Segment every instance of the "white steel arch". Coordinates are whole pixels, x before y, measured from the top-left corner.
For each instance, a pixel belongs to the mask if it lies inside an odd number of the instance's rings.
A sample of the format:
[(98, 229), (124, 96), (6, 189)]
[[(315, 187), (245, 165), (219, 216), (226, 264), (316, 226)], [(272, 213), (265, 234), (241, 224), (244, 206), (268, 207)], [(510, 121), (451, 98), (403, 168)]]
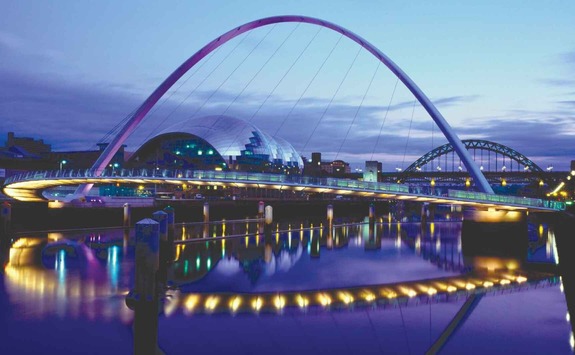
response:
[[(207, 44), (188, 59), (157, 87), (154, 91), (135, 112), (121, 130), (113, 139), (94, 164), (92, 168), (98, 176), (102, 172), (123, 143), (163, 95), (190, 69), (202, 59), (218, 47), (241, 34), (257, 28), (277, 23), (293, 22), (306, 23), (321, 26), (338, 32), (359, 44), (384, 64), (410, 90), (436, 123), (444, 135), (454, 148), (461, 160), (476, 183), (480, 191), (493, 194), (494, 193), (486, 178), (475, 163), (459, 138), (442, 115), (430, 100), (412, 80), (388, 57), (373, 45), (361, 37), (334, 23), (311, 17), (290, 15), (288, 16), (274, 16), (253, 21), (230, 30)], [(77, 189), (76, 194), (86, 194), (92, 186), (83, 184)]]

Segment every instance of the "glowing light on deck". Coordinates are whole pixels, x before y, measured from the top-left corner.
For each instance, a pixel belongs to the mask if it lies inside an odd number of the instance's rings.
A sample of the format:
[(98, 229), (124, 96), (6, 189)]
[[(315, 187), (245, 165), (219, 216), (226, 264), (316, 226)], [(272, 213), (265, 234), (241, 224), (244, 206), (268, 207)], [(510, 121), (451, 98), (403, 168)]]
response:
[(197, 295), (191, 294), (193, 295), (189, 295), (184, 303), (184, 308), (187, 313), (191, 313), (200, 301), (200, 297)]
[(252, 302), (252, 307), (255, 311), (259, 311), (263, 306), (263, 299), (262, 301), (261, 297), (256, 297)]
[(318, 296), (318, 301), (319, 301), (321, 305), (325, 307), (330, 305), (332, 301), (329, 295), (322, 293), (321, 292)]
[(309, 304), (309, 299), (305, 297), (300, 294), (299, 293), (296, 297), (296, 301), (299, 307), (302, 308), (306, 308)]
[(285, 297), (281, 296), (282, 295), (277, 295), (274, 299), (274, 306), (279, 310), (283, 309), (284, 308), (286, 303), (285, 301)]
[(220, 298), (217, 296), (211, 296), (207, 298), (205, 304), (205, 308), (210, 311), (212, 311), (215, 309), (219, 302)]
[(522, 276), (518, 276), (515, 281), (518, 283), (522, 283), (528, 280), (527, 279), (527, 278)]
[(340, 292), (339, 291), (338, 296), (346, 305), (352, 303), (354, 300), (354, 298), (350, 293), (346, 292)]
[(361, 296), (365, 301), (370, 302), (374, 301), (376, 299), (376, 295), (370, 291), (366, 290), (364, 291), (362, 291)]
[(237, 296), (231, 299), (229, 303), (229, 306), (232, 312), (236, 312), (241, 304), (242, 302), (242, 301), (241, 297)]
[(506, 285), (510, 284), (510, 281), (506, 279), (504, 279), (500, 281), (501, 286), (502, 285)]
[(457, 291), (457, 288), (455, 286), (449, 285), (446, 290), (447, 292), (451, 293)]

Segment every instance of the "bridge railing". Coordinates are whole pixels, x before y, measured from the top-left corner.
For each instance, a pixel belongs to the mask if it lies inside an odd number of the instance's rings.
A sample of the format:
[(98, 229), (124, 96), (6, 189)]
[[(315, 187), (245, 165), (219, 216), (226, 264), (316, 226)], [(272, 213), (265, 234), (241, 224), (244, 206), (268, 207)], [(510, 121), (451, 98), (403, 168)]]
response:
[[(119, 177), (132, 178), (145, 178), (182, 179), (215, 180), (230, 182), (246, 183), (260, 182), (264, 184), (279, 184), (306, 187), (323, 187), (335, 189), (339, 188), (357, 190), (387, 193), (418, 194), (410, 189), (409, 185), (375, 182), (369, 182), (349, 179), (327, 178), (305, 176), (229, 171), (176, 170), (146, 169), (105, 169), (99, 177), (93, 169), (79, 169), (77, 170), (33, 171), (13, 176), (6, 179), (4, 185), (6, 185), (20, 181), (27, 181), (49, 179), (59, 179), (92, 178), (96, 177), (105, 178), (115, 178)], [(479, 202), (503, 204), (560, 210), (565, 210), (566, 206), (564, 202), (514, 196), (489, 194), (479, 192), (456, 190), (448, 190), (447, 197), (457, 199)]]
[(566, 206), (565, 202), (558, 201), (542, 200), (544, 199), (522, 197), (505, 195), (500, 195), (488, 194), (480, 192), (465, 191), (459, 190), (448, 190), (448, 196), (453, 198), (465, 200), (470, 200), (478, 202), (490, 202), (533, 207), (547, 208), (557, 210), (565, 210)]

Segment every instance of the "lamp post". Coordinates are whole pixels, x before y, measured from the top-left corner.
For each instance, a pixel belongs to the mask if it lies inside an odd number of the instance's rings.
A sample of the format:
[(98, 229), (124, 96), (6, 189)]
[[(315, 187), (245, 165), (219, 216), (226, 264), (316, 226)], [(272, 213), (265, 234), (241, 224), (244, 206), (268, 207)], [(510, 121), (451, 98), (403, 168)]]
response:
[(63, 165), (67, 164), (67, 160), (64, 159), (60, 161), (59, 164), (59, 170), (61, 171), (63, 167)]

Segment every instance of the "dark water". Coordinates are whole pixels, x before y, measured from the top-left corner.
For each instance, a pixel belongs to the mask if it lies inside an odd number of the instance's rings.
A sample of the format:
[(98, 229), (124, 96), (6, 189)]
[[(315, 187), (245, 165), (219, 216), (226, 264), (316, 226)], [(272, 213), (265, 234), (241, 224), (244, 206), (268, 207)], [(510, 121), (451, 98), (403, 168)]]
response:
[[(422, 280), (456, 278), (478, 267), (517, 262), (498, 258), (466, 258), (461, 253), (461, 222), (439, 222), (423, 227), (414, 223), (378, 223), (371, 235), (367, 224), (335, 227), (330, 234), (328, 228), (300, 231), (301, 223), (277, 226), (292, 232), (245, 238), (242, 234), (255, 232), (259, 228), (253, 223), (226, 224), (207, 230), (200, 226), (189, 226), (177, 232), (177, 236), (206, 238), (176, 247), (176, 259), (169, 271), (169, 278), (180, 290), (170, 292), (159, 325), (159, 345), (166, 353), (259, 354), (273, 353), (328, 354), (424, 353), (439, 336), (466, 301), (466, 297), (417, 297), (396, 305), (317, 308), (302, 311), (296, 307), (287, 307), (283, 312), (230, 312), (230, 306), (221, 301), (211, 313), (187, 309), (191, 295), (200, 295), (206, 303), (209, 294), (240, 295), (246, 304), (257, 294), (292, 292), (312, 293), (327, 289), (335, 295), (338, 289), (408, 283)], [(91, 231), (27, 235), (16, 241), (10, 252), (10, 260), (0, 278), (0, 354), (64, 353), (123, 354), (132, 352), (132, 328), (133, 312), (125, 306), (124, 297), (133, 284), (134, 260), (133, 232), (125, 233), (120, 230)], [(560, 283), (544, 283), (488, 293), (441, 351), (446, 354), (521, 353), (570, 354), (573, 348), (565, 298)], [(529, 261), (554, 263), (555, 257), (553, 229), (546, 225), (529, 225)], [(223, 241), (212, 238), (221, 234), (238, 236)]]

